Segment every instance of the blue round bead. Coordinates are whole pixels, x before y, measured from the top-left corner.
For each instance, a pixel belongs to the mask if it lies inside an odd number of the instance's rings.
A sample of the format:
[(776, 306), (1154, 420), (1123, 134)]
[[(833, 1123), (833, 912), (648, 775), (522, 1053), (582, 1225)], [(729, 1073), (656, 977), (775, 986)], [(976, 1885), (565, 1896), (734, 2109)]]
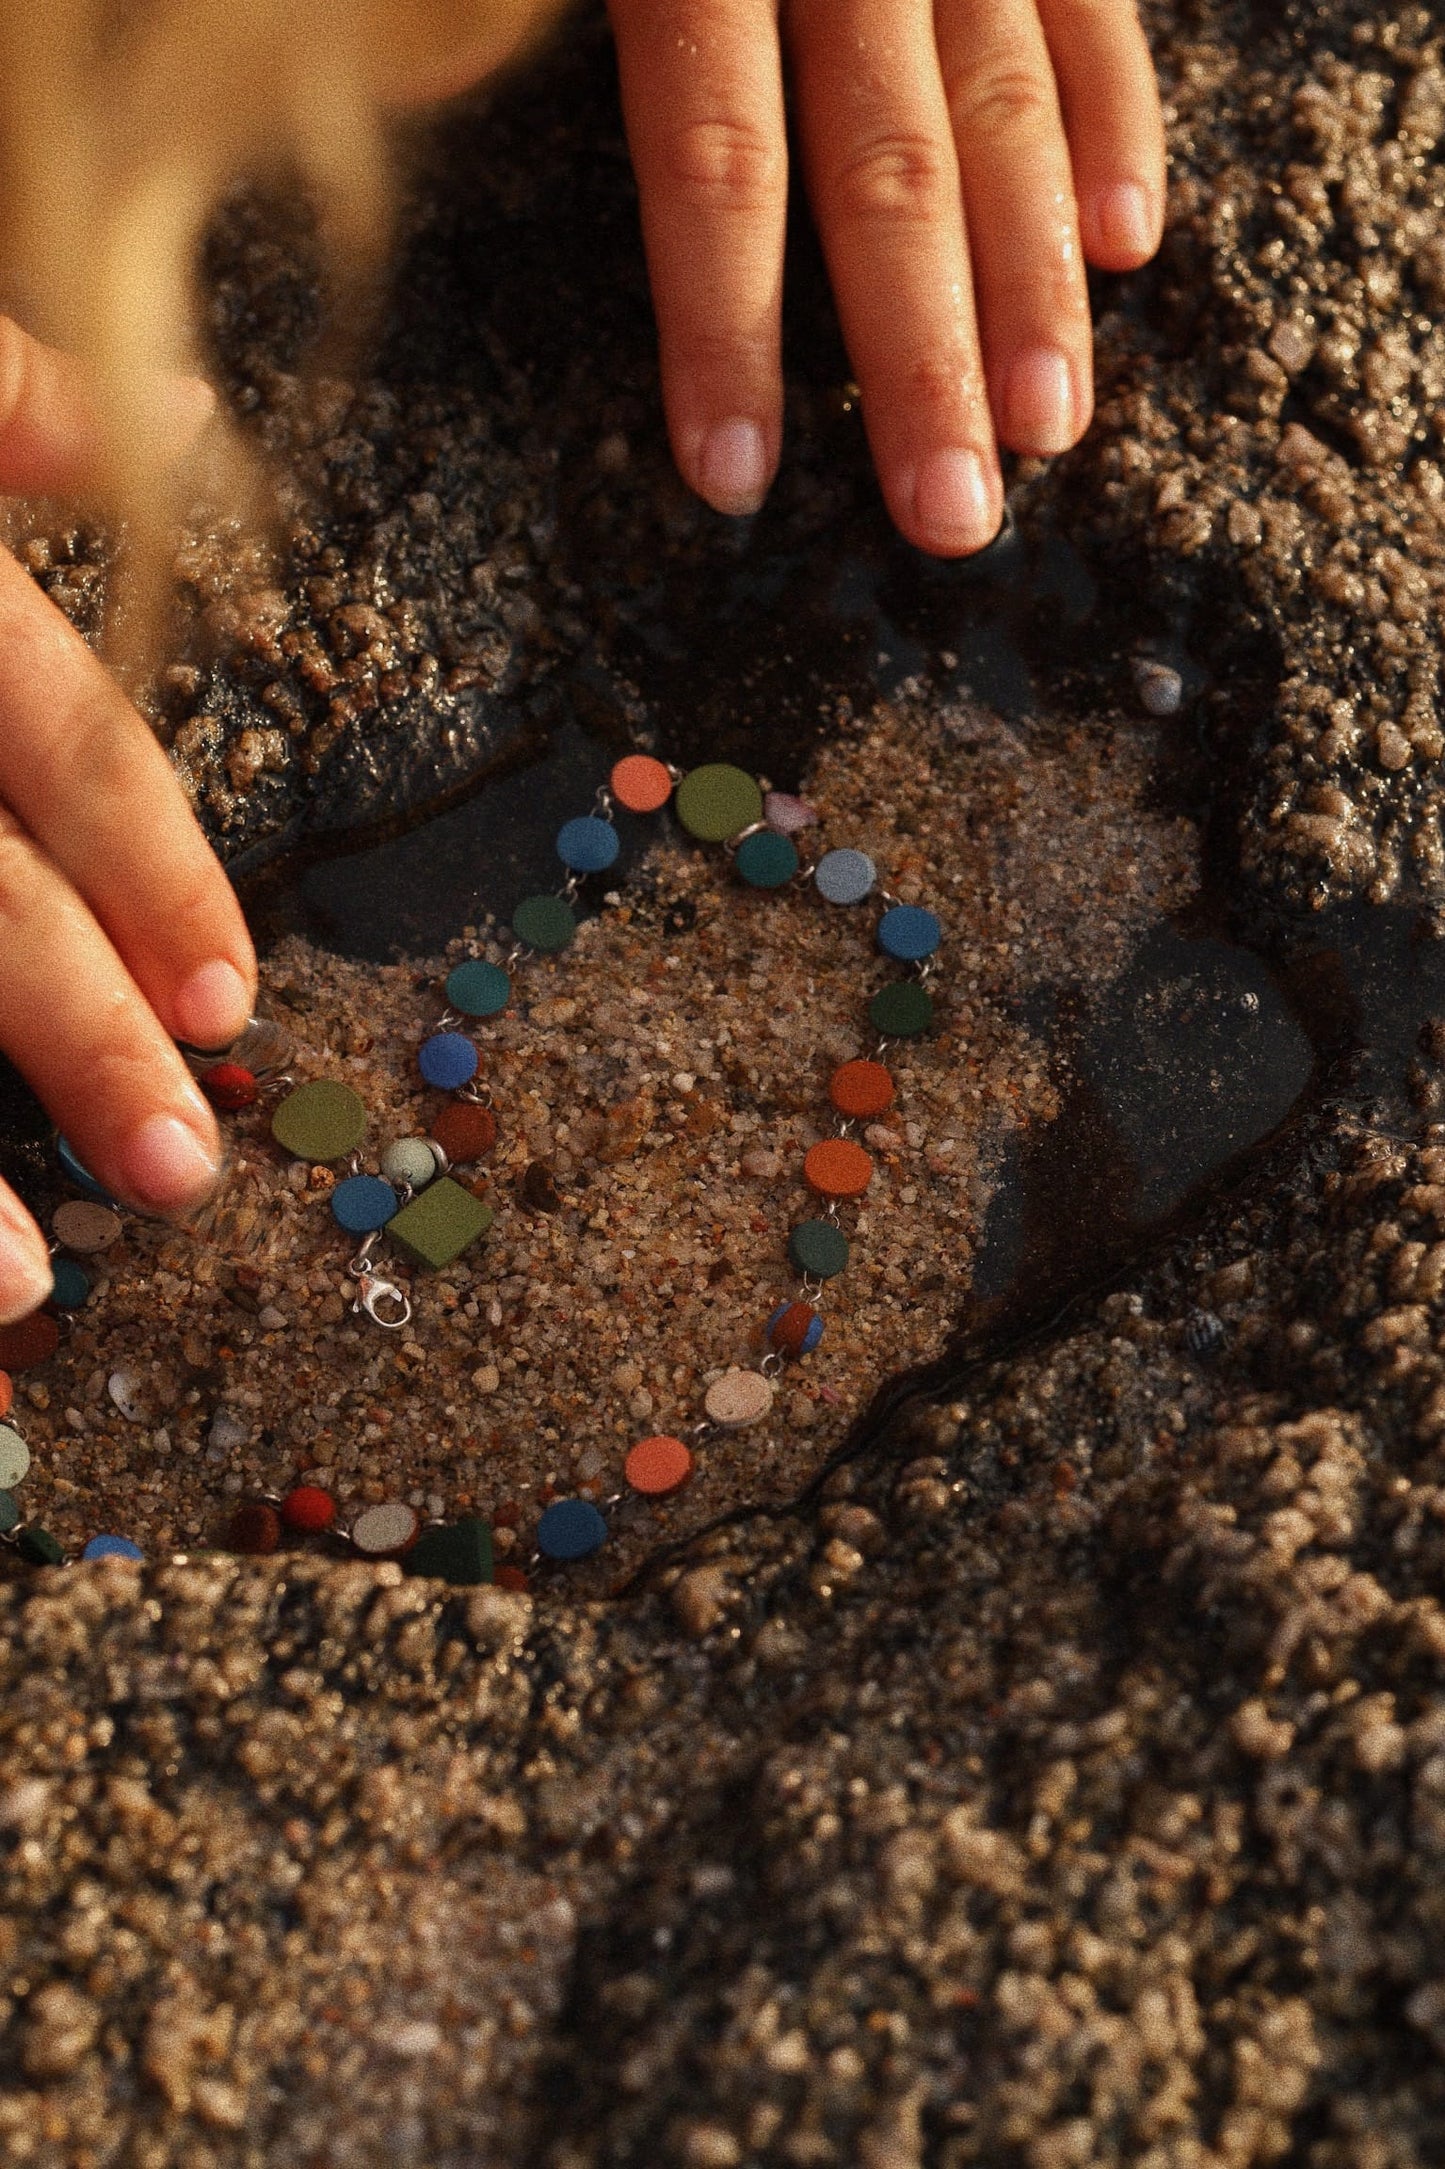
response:
[(825, 900), (836, 905), (849, 905), (863, 901), (871, 893), (876, 881), (876, 868), (871, 858), (861, 851), (845, 848), (829, 851), (819, 860), (814, 876), (817, 888)]
[(919, 961), (933, 954), (939, 946), (942, 928), (936, 915), (922, 907), (899, 905), (884, 911), (878, 926), (878, 945), (884, 953), (899, 961)]
[(589, 1502), (579, 1499), (555, 1501), (541, 1516), (537, 1531), (538, 1548), (545, 1557), (558, 1560), (576, 1560), (593, 1555), (607, 1539), (607, 1525), (601, 1513)]
[(455, 966), (445, 980), (445, 997), (452, 1007), (469, 1017), (487, 1017), (498, 1014), (506, 1007), (511, 991), (510, 976), (500, 967), (484, 960), (472, 959)]
[(620, 847), (619, 837), (613, 824), (593, 814), (569, 819), (557, 833), (556, 849), (564, 865), (574, 872), (586, 874), (606, 870), (617, 860)]
[(119, 1206), (119, 1202), (90, 1174), (65, 1138), (58, 1135), (56, 1142), (57, 1155), (63, 1172), (74, 1185), (87, 1195), (108, 1205)]
[(337, 1223), (348, 1233), (362, 1235), (376, 1231), (386, 1226), (400, 1208), (396, 1190), (388, 1183), (374, 1176), (358, 1175), (346, 1178), (338, 1183), (331, 1196), (331, 1207)]
[(422, 1045), (418, 1057), (421, 1074), (427, 1083), (439, 1089), (454, 1090), (469, 1082), (476, 1072), (479, 1059), (476, 1047), (468, 1036), (453, 1032), (442, 1032), (431, 1036)]
[(110, 1557), (117, 1557), (140, 1562), (144, 1557), (142, 1550), (131, 1540), (111, 1534), (100, 1534), (88, 1540), (81, 1553), (82, 1560), (92, 1560)]
[(84, 1304), (90, 1293), (91, 1284), (88, 1276), (78, 1264), (69, 1259), (57, 1258), (52, 1261), (53, 1282), (50, 1299), (60, 1309), (75, 1309)]
[(789, 838), (769, 830), (760, 830), (745, 838), (735, 853), (734, 862), (738, 876), (749, 885), (762, 890), (784, 886), (796, 874), (799, 864), (798, 850)]

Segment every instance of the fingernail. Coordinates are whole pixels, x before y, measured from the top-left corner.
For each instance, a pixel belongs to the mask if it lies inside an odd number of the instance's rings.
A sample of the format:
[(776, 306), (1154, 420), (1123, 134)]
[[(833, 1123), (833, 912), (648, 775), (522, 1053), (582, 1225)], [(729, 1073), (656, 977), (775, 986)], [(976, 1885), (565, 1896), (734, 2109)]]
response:
[(1109, 255), (1140, 261), (1147, 260), (1157, 246), (1158, 230), (1155, 212), (1149, 193), (1138, 183), (1115, 183), (1099, 191), (1096, 212), (1100, 240)]
[(54, 1282), (50, 1260), (43, 1238), (28, 1218), (6, 1200), (0, 1215), (0, 1324), (9, 1324), (35, 1311), (49, 1297)]
[(1001, 515), (979, 454), (970, 448), (952, 447), (930, 453), (904, 492), (912, 503), (916, 533), (923, 539), (923, 547), (942, 552), (964, 552), (985, 546), (996, 533)]
[(1056, 349), (1041, 348), (1026, 351), (1016, 358), (1008, 371), (1004, 404), (1005, 436), (1015, 450), (1048, 457), (1064, 452), (1076, 440), (1072, 370), (1067, 355)]
[(735, 418), (716, 425), (704, 436), (698, 463), (698, 493), (717, 511), (734, 516), (754, 513), (761, 507), (768, 489), (768, 471), (766, 449), (761, 429), (750, 419)]
[(242, 1032), (250, 1014), (250, 992), (240, 972), (228, 962), (218, 959), (201, 966), (181, 988), (174, 999), (174, 1021), (177, 1035), (203, 1051), (225, 1047)]
[(162, 1215), (182, 1214), (202, 1204), (215, 1188), (221, 1173), (219, 1154), (178, 1116), (154, 1116), (132, 1135), (122, 1150), (118, 1184), (129, 1199)]

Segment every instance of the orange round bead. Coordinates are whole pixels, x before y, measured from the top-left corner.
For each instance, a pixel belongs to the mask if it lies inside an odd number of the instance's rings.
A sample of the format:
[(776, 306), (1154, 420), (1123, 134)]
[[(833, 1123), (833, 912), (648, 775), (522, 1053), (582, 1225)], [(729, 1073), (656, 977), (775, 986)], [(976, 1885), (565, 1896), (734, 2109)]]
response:
[(14, 1382), (7, 1372), (0, 1371), (0, 1418), (8, 1415), (13, 1405), (14, 1397)]
[(830, 1138), (812, 1147), (805, 1157), (804, 1174), (809, 1185), (824, 1197), (849, 1198), (861, 1195), (868, 1187), (873, 1171), (873, 1160), (860, 1146), (848, 1139)]
[(673, 779), (664, 763), (650, 756), (634, 754), (620, 759), (611, 770), (610, 787), (613, 796), (625, 809), (638, 814), (654, 812), (666, 804), (673, 792)]
[(847, 1118), (866, 1118), (880, 1114), (893, 1104), (895, 1089), (890, 1073), (880, 1064), (869, 1060), (857, 1059), (843, 1064), (834, 1074), (829, 1083), (829, 1097), (834, 1107)]
[(639, 1442), (627, 1455), (624, 1467), (625, 1478), (635, 1491), (650, 1496), (662, 1496), (679, 1488), (690, 1475), (693, 1465), (693, 1455), (683, 1442), (669, 1435), (656, 1435)]
[(496, 1122), (491, 1110), (475, 1102), (454, 1100), (441, 1109), (432, 1121), (430, 1135), (453, 1162), (464, 1163), (477, 1159), (491, 1149), (496, 1140)]

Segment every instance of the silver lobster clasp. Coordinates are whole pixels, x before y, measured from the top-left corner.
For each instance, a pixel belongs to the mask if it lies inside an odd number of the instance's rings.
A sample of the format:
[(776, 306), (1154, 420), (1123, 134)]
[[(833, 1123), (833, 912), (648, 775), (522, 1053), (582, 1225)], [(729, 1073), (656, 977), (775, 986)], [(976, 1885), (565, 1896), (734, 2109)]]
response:
[(377, 1325), (389, 1331), (404, 1328), (412, 1319), (412, 1305), (404, 1290), (395, 1283), (364, 1270), (357, 1275), (357, 1295), (352, 1306), (354, 1312), (363, 1312)]

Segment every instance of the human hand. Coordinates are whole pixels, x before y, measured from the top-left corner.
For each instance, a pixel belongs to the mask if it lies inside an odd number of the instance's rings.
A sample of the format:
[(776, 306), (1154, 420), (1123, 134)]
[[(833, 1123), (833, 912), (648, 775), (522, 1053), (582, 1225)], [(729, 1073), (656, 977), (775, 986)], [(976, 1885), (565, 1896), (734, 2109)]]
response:
[[(222, 1045), (240, 1033), (255, 997), (255, 960), (239, 906), (193, 815), (175, 772), (147, 725), (79, 636), (9, 554), (0, 550), (0, 1047), (17, 1064), (87, 1166), (113, 1193), (153, 1213), (179, 1214), (198, 1206), (217, 1181), (222, 1153), (215, 1122), (173, 1042), (173, 1034), (202, 1047)], [(77, 365), (0, 319), (0, 491), (53, 491), (82, 486), (99, 455), (99, 436)], [(27, 1313), (50, 1293), (51, 1276), (44, 1238), (13, 1194), (0, 1184), (0, 1323)], [(174, 380), (157, 389), (161, 423), (178, 449), (196, 433), (209, 409), (209, 394), (194, 380)]]
[(1164, 136), (1155, 79), (1133, 0), (781, 0), (748, 0), (609, 0), (660, 336), (664, 397), (674, 453), (686, 481), (719, 511), (742, 515), (760, 506), (778, 464), (782, 417), (780, 322), (787, 174), (782, 61), (790, 63), (804, 166), (877, 470), (891, 515), (909, 541), (940, 556), (967, 555), (996, 535), (1004, 508), (997, 446), (1042, 457), (1063, 452), (1083, 434), (1092, 412), (1092, 339), (1084, 263), (1119, 272), (1142, 265), (1159, 245), (1164, 203)]

